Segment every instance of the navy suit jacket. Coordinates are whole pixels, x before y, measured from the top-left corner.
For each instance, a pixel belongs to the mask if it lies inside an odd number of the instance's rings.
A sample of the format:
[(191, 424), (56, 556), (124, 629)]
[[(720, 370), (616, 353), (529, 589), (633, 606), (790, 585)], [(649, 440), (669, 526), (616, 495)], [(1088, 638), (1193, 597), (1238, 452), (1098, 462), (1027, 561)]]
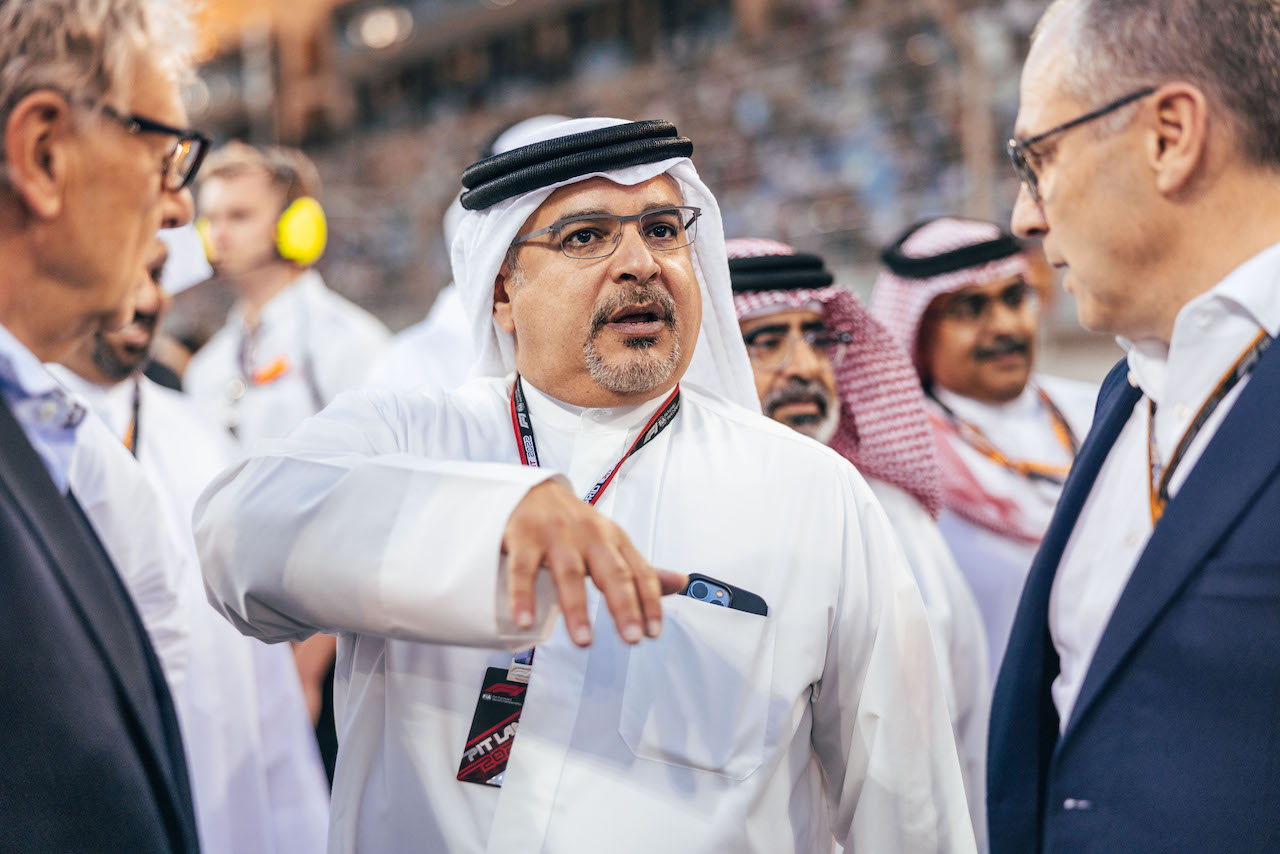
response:
[(1236, 854), (1280, 851), (1280, 346), (1269, 349), (1155, 528), (1106, 626), (1063, 735), (1049, 688), (1060, 670), (1047, 623), (1050, 593), (1062, 554), (1098, 473), (1142, 393), (1128, 384), (1126, 362), (1118, 364), (1103, 383), (1092, 429), (1075, 462), (1024, 589), (993, 699), (988, 768), (988, 809), (991, 854), (1180, 852)]
[[(180, 733), (165, 678), (136, 611), (116, 571), (78, 505), (61, 495), (9, 409), (0, 401), (0, 852), (196, 852), (199, 847)], [(154, 520), (139, 520), (141, 536)]]

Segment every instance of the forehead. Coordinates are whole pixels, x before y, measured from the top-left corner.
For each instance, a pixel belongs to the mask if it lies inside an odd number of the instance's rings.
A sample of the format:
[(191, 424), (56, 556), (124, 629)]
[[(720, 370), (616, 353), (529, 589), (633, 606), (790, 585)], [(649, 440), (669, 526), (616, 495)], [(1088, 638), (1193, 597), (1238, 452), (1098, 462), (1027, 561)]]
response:
[(824, 317), (820, 312), (808, 309), (784, 309), (772, 313), (753, 317), (740, 322), (740, 328), (744, 334), (763, 328), (774, 326), (785, 326), (791, 328), (801, 328), (807, 325), (824, 323)]
[(142, 55), (132, 61), (131, 85), (128, 93), (125, 112), (134, 113), (179, 128), (185, 128), (189, 122), (181, 96), (181, 91), (177, 75), (172, 69), (165, 68), (148, 56)]
[(199, 183), (199, 203), (203, 207), (223, 205), (247, 207), (263, 203), (275, 204), (281, 191), (273, 182), (265, 170), (246, 165), (244, 168), (208, 176)]
[(638, 213), (653, 207), (682, 204), (681, 194), (675, 180), (668, 175), (663, 174), (642, 183), (629, 186), (621, 185), (602, 177), (597, 177), (559, 188), (548, 197), (531, 217), (527, 224), (541, 227), (564, 217), (581, 212), (604, 212), (622, 215)]
[(1068, 95), (1064, 85), (1070, 64), (1070, 57), (1066, 15), (1055, 18), (1032, 45), (1023, 69), (1020, 86), (1019, 110), (1015, 124), (1015, 135), (1021, 138), (1034, 136), (1071, 117), (1079, 105), (1077, 99)]

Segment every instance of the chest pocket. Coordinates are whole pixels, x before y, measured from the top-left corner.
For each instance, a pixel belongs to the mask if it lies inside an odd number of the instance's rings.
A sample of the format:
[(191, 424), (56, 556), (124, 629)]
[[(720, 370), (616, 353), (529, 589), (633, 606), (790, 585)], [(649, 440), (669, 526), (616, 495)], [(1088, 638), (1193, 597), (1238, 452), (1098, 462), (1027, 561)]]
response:
[(678, 596), (670, 596), (663, 600), (664, 626), (660, 640), (643, 642), (630, 650), (619, 727), (620, 735), (633, 754), (640, 758), (715, 773), (740, 781), (760, 767), (778, 713), (772, 695), (776, 620)]

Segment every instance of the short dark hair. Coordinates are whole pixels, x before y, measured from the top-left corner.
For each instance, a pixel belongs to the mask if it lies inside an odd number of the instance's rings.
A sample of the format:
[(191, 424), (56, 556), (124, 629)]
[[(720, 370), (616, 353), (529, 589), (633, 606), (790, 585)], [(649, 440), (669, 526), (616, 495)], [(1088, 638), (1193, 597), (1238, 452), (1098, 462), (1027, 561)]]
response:
[(1213, 105), (1221, 107), (1238, 140), (1240, 155), (1258, 165), (1280, 169), (1280, 0), (1056, 0), (1043, 17), (1041, 27), (1065, 13), (1070, 15), (1069, 49), (1074, 67), (1070, 85), (1080, 94), (1105, 92), (1109, 95), (1181, 79), (1200, 88)]

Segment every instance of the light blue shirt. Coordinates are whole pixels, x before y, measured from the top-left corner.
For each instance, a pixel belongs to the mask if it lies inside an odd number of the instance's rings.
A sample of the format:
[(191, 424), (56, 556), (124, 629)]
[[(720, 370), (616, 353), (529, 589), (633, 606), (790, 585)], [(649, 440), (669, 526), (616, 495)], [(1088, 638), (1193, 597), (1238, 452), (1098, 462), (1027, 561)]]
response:
[(75, 450), (77, 430), (87, 414), (86, 408), (55, 380), (37, 357), (0, 324), (0, 394), (48, 470), (59, 492), (66, 494), (72, 458)]

